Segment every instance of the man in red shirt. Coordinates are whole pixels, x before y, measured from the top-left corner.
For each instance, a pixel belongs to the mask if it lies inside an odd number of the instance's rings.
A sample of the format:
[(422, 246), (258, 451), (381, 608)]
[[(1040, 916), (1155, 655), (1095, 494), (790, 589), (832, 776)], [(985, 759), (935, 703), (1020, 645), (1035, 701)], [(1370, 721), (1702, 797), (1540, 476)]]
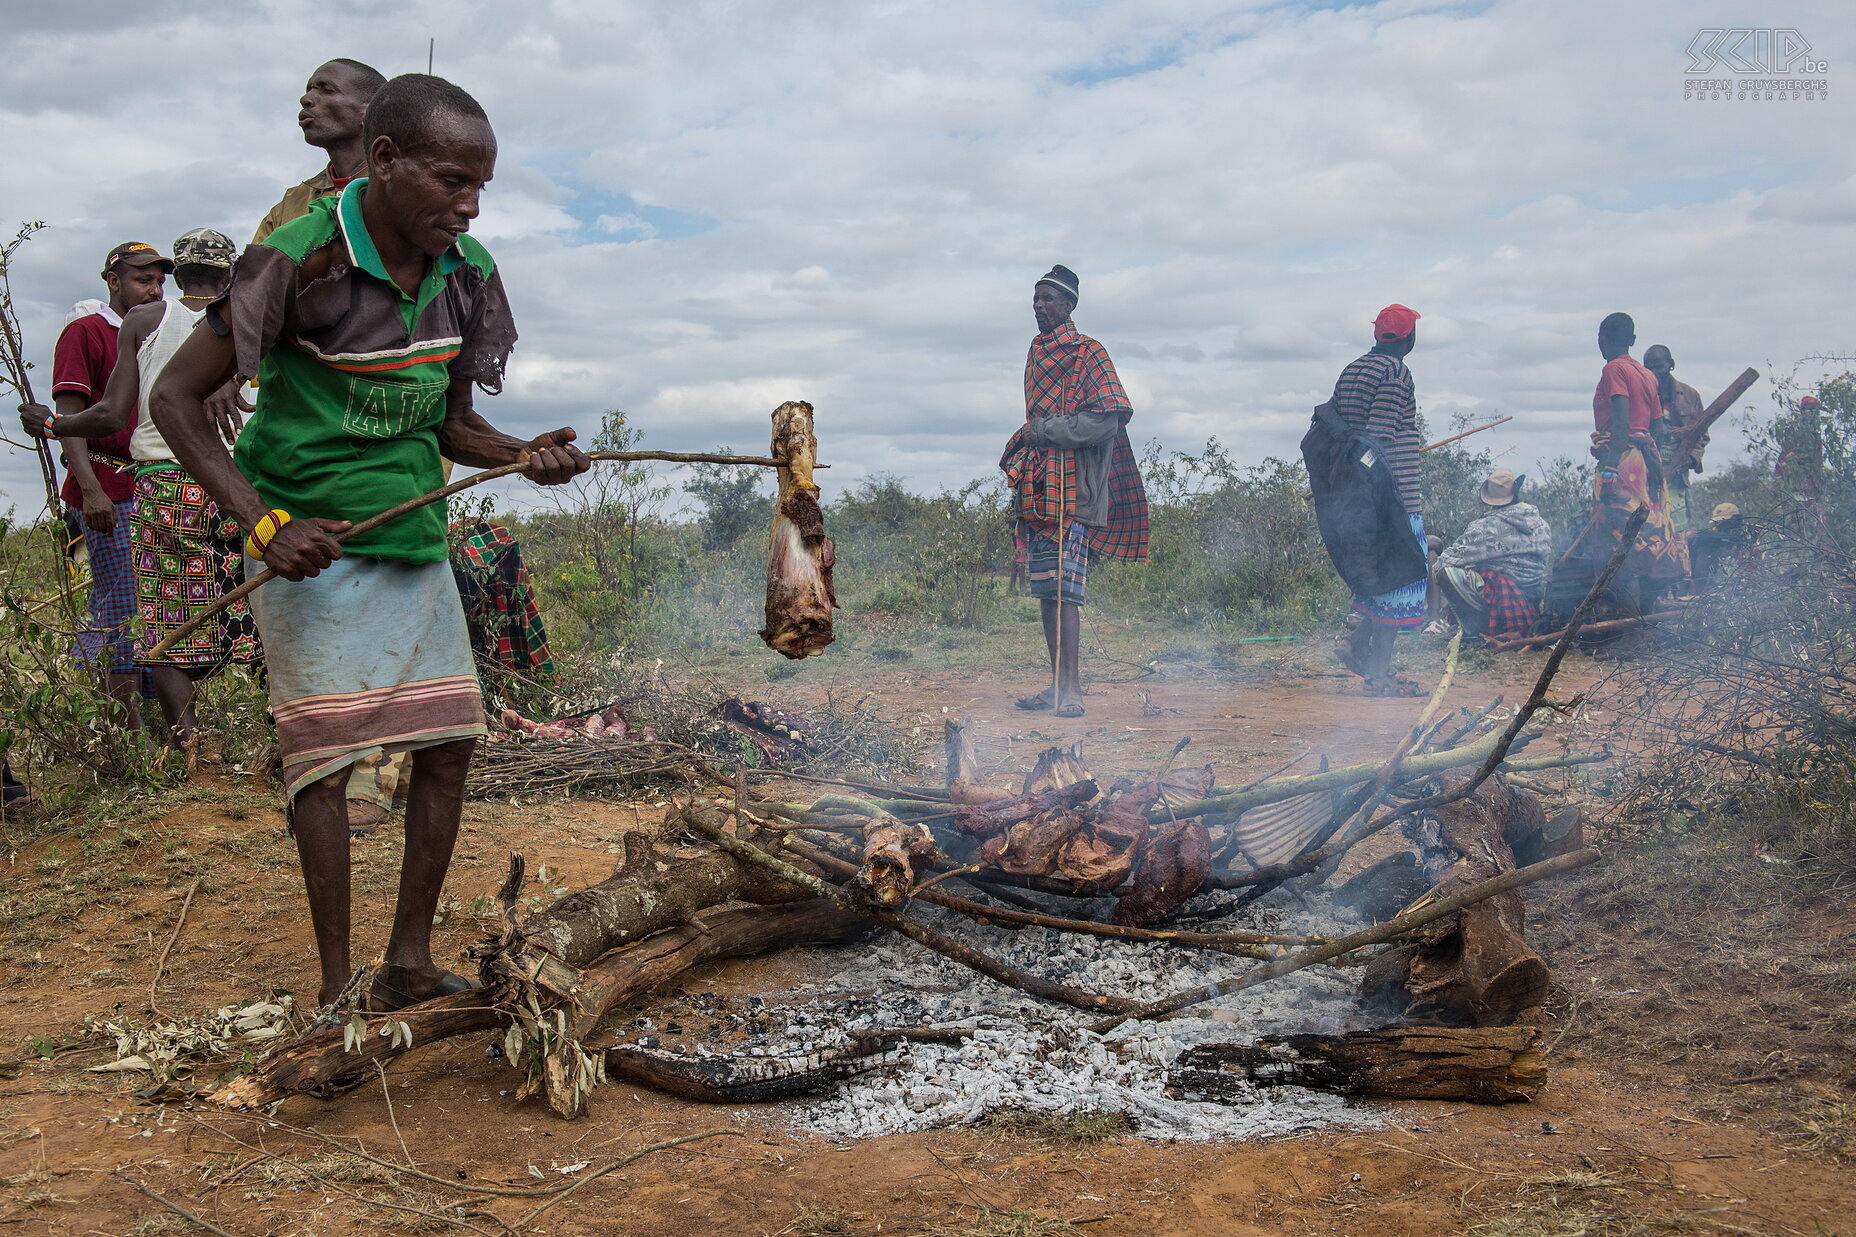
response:
[[(103, 438), (59, 437), (68, 474), (59, 497), (81, 518), (91, 577), (87, 621), (78, 633), (74, 653), (80, 661), (102, 673), (105, 691), (127, 709), (125, 724), (140, 729), (139, 681), (129, 625), (136, 612), (131, 523), (135, 471), (128, 447), (136, 420), (129, 427)], [(108, 252), (102, 276), (110, 294), (108, 304), (68, 322), (55, 346), (53, 373), (54, 411), (47, 428), (55, 435), (57, 417), (76, 414), (102, 397), (116, 361), (118, 333), (123, 315), (136, 306), (160, 300), (173, 263), (151, 245), (127, 241)]]

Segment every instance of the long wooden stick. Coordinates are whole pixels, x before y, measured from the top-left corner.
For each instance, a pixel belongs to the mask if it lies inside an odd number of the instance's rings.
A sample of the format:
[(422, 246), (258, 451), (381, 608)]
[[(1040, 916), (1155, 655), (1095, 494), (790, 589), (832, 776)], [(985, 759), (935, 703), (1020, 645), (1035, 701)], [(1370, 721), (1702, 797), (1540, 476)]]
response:
[(1282, 976), (1374, 944), (1385, 942), (1460, 910), (1513, 889), (1597, 862), (1602, 856), (1596, 849), (1584, 849), (1518, 869), (1513, 869), (1442, 900), (1408, 911), (1387, 922), (1278, 960), (1227, 980), (1188, 989), (1142, 1006), (1137, 1010), (1092, 1024), (1091, 1031), (1105, 1033), (1129, 1019), (1149, 1020), (1166, 1018), (1198, 1004), (1253, 987)]
[[(1668, 619), (1681, 617), (1681, 610), (1666, 610), (1648, 614), (1584, 624), (1581, 632), (1585, 634), (1620, 630)], [(1554, 642), (1564, 634), (1564, 628), (1553, 632), (1540, 635), (1509, 638), (1489, 643), (1488, 649), (1493, 652), (1507, 652)]]
[(1710, 427), (1760, 376), (1755, 369), (1748, 367), (1710, 404), (1701, 413), (1694, 425), (1685, 427), (1672, 452), (1672, 458), (1667, 465), (1667, 469), (1680, 473), (1700, 439)]
[[(42, 224), (28, 224), (22, 226), (13, 241), (0, 252), (0, 334), (3, 338), (7, 376), (24, 403), (36, 403), (32, 390), (22, 342), (15, 320), (10, 284), (11, 260), (14, 253)], [(60, 510), (55, 469), (52, 462), (49, 441), (34, 435), (34, 449), (39, 461), (47, 499), (47, 512), (55, 522), (59, 520)]]
[(1514, 417), (1510, 415), (1466, 430), (1436, 442), (1425, 445), (1420, 448), (1420, 452), (1427, 452), (1450, 444), (1467, 437), (1512, 421)]
[[(419, 509), (487, 481), (529, 471), (529, 463), (516, 463), (480, 471), (414, 499), (406, 501), (355, 524), (349, 530), (334, 537), (337, 542), (345, 542)], [(707, 463), (777, 468), (780, 462), (768, 457), (658, 451), (600, 451), (587, 454), (592, 461), (696, 463)], [(276, 571), (268, 569), (224, 594), (212, 605), (176, 630), (152, 649), (145, 660), (157, 661), (177, 644), (231, 605), (277, 577)]]

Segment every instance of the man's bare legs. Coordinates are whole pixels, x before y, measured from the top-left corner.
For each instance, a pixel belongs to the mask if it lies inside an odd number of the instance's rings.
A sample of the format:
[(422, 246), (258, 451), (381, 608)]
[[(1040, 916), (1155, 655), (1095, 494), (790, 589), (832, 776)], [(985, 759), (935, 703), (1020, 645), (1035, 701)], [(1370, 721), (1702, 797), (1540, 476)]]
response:
[(431, 930), (460, 825), (465, 778), (476, 740), (462, 739), (412, 752), (412, 781), (406, 814), (406, 844), (392, 931), (384, 958), (387, 963), (403, 967), (408, 974), (410, 995), (422, 999), (446, 972), (433, 963), (430, 950)]
[(1029, 710), (1055, 709), (1059, 717), (1083, 716), (1082, 693), (1080, 682), (1080, 606), (1051, 599), (1040, 599), (1040, 613), (1055, 684), (1034, 695), (1021, 698), (1017, 706)]
[(344, 791), (348, 774), (346, 767), (305, 787), (295, 796), (292, 827), (303, 872), (313, 927), (321, 963), (322, 981), (318, 999), (319, 1007), (333, 1001), (347, 984), (352, 972), (350, 956), (351, 927), (350, 850)]
[[(392, 930), (385, 962), (405, 968), (412, 996), (422, 999), (445, 974), (431, 960), (430, 933), (460, 824), (464, 780), (475, 740), (462, 739), (416, 751), (412, 756), (415, 776), (407, 811), (406, 842)], [(345, 768), (306, 787), (296, 796), (293, 826), (321, 962), (320, 1004), (327, 1005), (345, 988), (352, 974), (350, 860), (346, 789), (349, 771)]]
[(102, 676), (102, 687), (106, 695), (126, 710), (123, 728), (133, 733), (138, 732), (144, 727), (140, 704), (140, 676), (136, 673), (123, 673), (105, 672)]
[(195, 688), (193, 680), (186, 671), (174, 666), (151, 666), (148, 670), (152, 687), (174, 741), (183, 745), (192, 738), (197, 725), (195, 711)]

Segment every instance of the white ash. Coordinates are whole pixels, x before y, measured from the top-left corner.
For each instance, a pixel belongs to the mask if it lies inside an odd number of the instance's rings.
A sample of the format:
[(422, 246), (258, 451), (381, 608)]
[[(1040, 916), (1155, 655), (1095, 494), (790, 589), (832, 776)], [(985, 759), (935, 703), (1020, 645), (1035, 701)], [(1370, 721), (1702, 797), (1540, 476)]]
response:
[[(899, 1063), (849, 1079), (828, 1097), (784, 1106), (790, 1125), (836, 1137), (867, 1137), (963, 1124), (1001, 1107), (1049, 1113), (1116, 1111), (1127, 1113), (1143, 1136), (1184, 1140), (1256, 1137), (1338, 1125), (1378, 1125), (1373, 1111), (1335, 1096), (1292, 1087), (1259, 1088), (1249, 1104), (1229, 1105), (1174, 1100), (1165, 1095), (1166, 1070), (1184, 1049), (1200, 1042), (1248, 1042), (1265, 1033), (1344, 1030), (1353, 1025), (1352, 999), (1358, 971), (1314, 966), (1217, 1001), (1170, 1021), (1125, 1023), (1105, 1037), (1082, 1029), (1098, 1016), (1033, 999), (890, 933), (852, 951), (818, 951), (820, 964), (842, 966), (829, 979), (765, 997), (769, 1006), (786, 1006), (784, 1031), (754, 1038), (753, 1051), (778, 1056), (845, 1041), (847, 1034), (909, 1026), (980, 1027), (979, 1033), (957, 1044), (904, 1044)], [(1030, 928), (1014, 931), (978, 925), (950, 912), (932, 912), (934, 925), (995, 956), (1042, 977), (1093, 992), (1147, 1000), (1250, 970), (1258, 961), (1230, 954)], [(1262, 930), (1329, 935), (1363, 926), (1357, 917), (1322, 900), (1189, 925), (1202, 931)], [(912, 915), (930, 910), (917, 902)]]

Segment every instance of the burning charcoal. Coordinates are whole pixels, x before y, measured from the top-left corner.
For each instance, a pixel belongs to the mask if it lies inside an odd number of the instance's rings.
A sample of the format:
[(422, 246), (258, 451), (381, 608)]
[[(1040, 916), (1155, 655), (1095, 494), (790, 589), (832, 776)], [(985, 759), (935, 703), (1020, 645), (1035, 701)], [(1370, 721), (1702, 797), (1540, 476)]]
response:
[(1203, 824), (1195, 820), (1165, 827), (1149, 839), (1135, 876), (1133, 891), (1117, 903), (1113, 921), (1124, 926), (1146, 926), (1162, 921), (1200, 890), (1210, 870), (1211, 855), (1209, 835)]

